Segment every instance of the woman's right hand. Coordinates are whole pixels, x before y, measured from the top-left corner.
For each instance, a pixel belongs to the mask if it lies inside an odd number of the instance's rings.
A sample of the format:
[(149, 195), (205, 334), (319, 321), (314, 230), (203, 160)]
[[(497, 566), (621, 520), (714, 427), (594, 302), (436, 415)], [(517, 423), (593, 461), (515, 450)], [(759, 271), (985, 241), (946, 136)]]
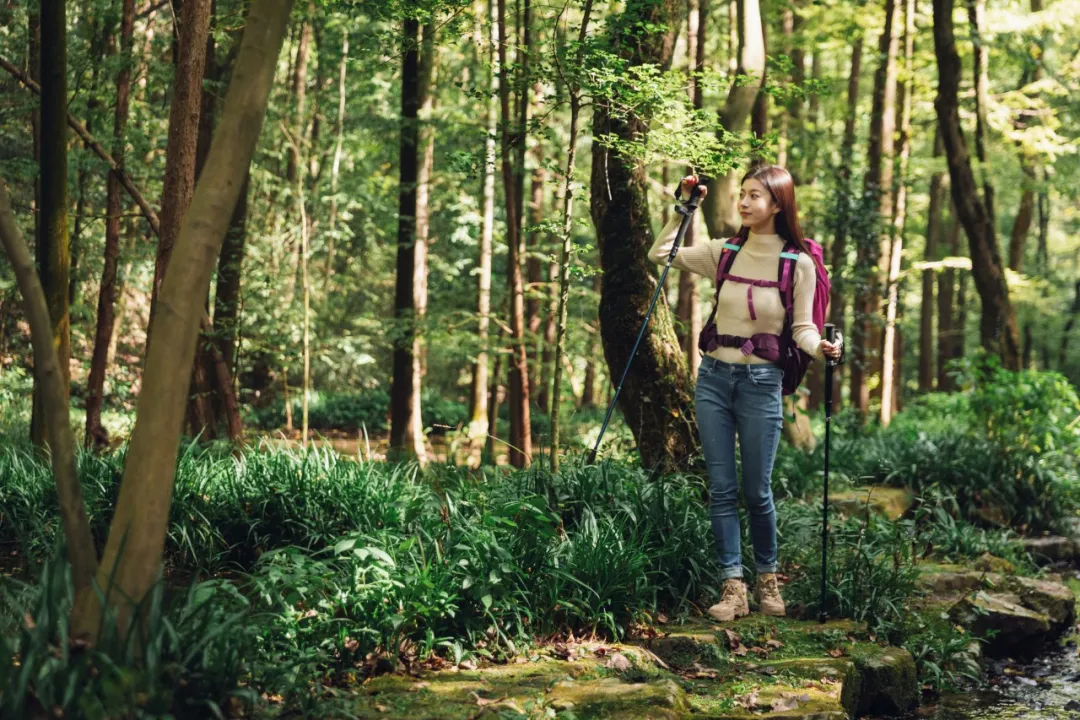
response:
[[(679, 197), (681, 201), (685, 201), (689, 200), (694, 187), (698, 186), (699, 180), (698, 175), (688, 175), (681, 180)], [(708, 190), (707, 186), (700, 186), (700, 197), (703, 198), (707, 195)]]

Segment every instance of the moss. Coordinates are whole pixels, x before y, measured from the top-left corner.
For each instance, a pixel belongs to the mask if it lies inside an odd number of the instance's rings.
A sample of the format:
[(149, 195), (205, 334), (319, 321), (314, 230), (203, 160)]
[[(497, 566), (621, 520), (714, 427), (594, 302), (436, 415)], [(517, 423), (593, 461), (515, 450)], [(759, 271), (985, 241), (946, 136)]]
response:
[(908, 713), (917, 707), (919, 698), (919, 686), (915, 662), (910, 652), (901, 648), (890, 647), (881, 649), (876, 653), (857, 656), (854, 659), (861, 676), (862, 691), (858, 706), (858, 715), (867, 714), (894, 715)]

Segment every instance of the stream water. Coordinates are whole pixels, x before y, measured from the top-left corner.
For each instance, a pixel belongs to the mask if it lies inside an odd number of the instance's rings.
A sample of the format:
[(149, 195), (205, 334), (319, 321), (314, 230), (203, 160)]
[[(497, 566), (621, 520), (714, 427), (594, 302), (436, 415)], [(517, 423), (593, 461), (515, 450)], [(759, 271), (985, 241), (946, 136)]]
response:
[(979, 692), (943, 696), (937, 704), (921, 708), (919, 716), (932, 720), (1080, 720), (1080, 649), (1074, 639), (1063, 648), (1024, 664), (1005, 662), (994, 663), (990, 669), (992, 679), (990, 688)]

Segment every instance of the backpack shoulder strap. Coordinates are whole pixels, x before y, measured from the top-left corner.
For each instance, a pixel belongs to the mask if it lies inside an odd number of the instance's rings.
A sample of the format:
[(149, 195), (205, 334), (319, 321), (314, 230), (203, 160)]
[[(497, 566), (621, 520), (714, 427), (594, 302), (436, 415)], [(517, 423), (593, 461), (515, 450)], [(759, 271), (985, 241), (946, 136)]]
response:
[(726, 240), (723, 244), (717, 267), (715, 282), (714, 305), (709, 317), (702, 326), (707, 328), (713, 322), (717, 309), (720, 290), (726, 276), (729, 272), (739, 251), (744, 243), (744, 239), (738, 236)]
[(786, 243), (779, 256), (778, 279), (780, 286), (779, 290), (786, 312), (786, 318), (789, 322), (793, 317), (795, 272), (800, 253), (799, 248), (792, 243)]

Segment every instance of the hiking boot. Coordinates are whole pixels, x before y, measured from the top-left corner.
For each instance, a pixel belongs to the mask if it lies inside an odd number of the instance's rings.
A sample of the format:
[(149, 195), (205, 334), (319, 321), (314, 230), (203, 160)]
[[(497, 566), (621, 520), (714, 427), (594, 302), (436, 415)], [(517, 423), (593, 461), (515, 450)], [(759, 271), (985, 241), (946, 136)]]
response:
[(773, 616), (786, 616), (786, 610), (785, 604), (780, 592), (780, 586), (776, 573), (763, 573), (758, 576), (758, 580), (755, 589), (755, 597), (759, 605), (761, 614)]
[(750, 611), (746, 585), (742, 580), (735, 578), (724, 580), (720, 602), (709, 608), (708, 613), (712, 618), (720, 622), (729, 622), (737, 618), (748, 615)]

